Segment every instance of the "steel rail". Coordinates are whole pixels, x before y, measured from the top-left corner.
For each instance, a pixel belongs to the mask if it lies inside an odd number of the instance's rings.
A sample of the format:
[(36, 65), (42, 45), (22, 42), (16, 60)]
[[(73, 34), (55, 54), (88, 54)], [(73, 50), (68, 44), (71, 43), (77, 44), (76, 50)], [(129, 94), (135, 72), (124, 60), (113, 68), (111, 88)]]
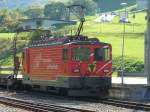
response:
[(38, 112), (94, 112), (96, 111), (88, 110), (81, 109), (66, 107), (60, 106), (47, 104), (41, 103), (28, 102), (26, 101), (16, 99), (5, 97), (0, 97), (0, 103), (2, 103), (2, 104), (11, 106), (21, 108), (27, 110)]
[[(45, 93), (46, 97), (50, 97), (48, 96), (58, 99), (71, 100), (82, 101), (86, 102), (99, 103), (110, 105), (120, 107), (126, 108), (139, 110), (143, 110), (150, 111), (150, 104), (143, 103), (139, 102), (127, 101), (119, 99), (115, 99), (107, 97), (108, 98), (102, 99), (88, 98), (74, 97), (76, 98), (65, 96), (67, 97), (62, 96), (64, 97), (60, 96), (54, 95), (46, 95)], [(67, 109), (71, 111), (72, 109), (72, 111), (83, 112), (92, 112), (94, 111), (84, 110), (74, 108), (66, 107), (65, 107), (53, 105), (51, 103), (51, 105), (47, 103), (43, 103), (45, 104), (38, 102), (40, 103), (36, 103), (36, 106), (37, 104), (40, 108), (40, 106), (42, 107), (41, 110), (44, 106), (44, 108), (51, 108), (56, 107), (53, 109), (57, 108), (59, 109), (60, 107), (64, 109), (61, 109), (62, 111), (59, 112), (66, 112), (64, 111), (63, 110), (67, 110)], [(36, 95), (39, 96), (42, 94), (37, 92), (36, 92), (35, 91), (34, 94), (38, 94)], [(28, 102), (28, 104), (32, 105), (32, 102)], [(28, 93), (29, 94), (33, 93), (33, 92), (28, 92), (27, 90)], [(0, 98), (0, 104), (1, 102), (1, 96)], [(27, 94), (27, 93), (21, 92), (22, 93)], [(21, 102), (22, 102), (22, 100), (18, 100)], [(8, 100), (10, 100), (9, 97)], [(12, 99), (15, 100), (17, 99)], [(7, 99), (6, 97), (5, 99)]]
[(150, 111), (150, 104), (143, 103), (137, 102), (126, 101), (122, 100), (112, 99), (104, 99), (106, 100), (102, 100), (101, 103), (102, 103), (115, 106), (127, 108), (133, 109), (140, 110)]

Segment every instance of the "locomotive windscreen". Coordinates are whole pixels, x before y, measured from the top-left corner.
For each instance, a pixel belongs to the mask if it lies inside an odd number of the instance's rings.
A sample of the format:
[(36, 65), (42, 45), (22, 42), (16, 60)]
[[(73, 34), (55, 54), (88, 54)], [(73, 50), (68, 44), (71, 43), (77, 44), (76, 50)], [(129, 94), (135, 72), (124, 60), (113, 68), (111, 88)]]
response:
[(75, 61), (88, 61), (90, 57), (90, 49), (88, 48), (73, 48), (72, 51), (72, 60)]
[(108, 48), (95, 48), (94, 53), (94, 60), (97, 61), (108, 61), (110, 58), (110, 49)]

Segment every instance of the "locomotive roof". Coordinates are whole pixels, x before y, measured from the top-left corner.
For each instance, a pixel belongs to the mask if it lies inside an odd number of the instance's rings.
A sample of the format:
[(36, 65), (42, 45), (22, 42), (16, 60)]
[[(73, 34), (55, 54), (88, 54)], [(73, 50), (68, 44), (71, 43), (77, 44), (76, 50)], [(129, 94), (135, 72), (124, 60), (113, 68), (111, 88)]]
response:
[(87, 36), (83, 36), (79, 35), (81, 36), (70, 36), (55, 38), (46, 38), (39, 40), (33, 41), (31, 45), (28, 47), (42, 47), (46, 46), (59, 45), (73, 44), (76, 45), (100, 45), (98, 44), (108, 45), (108, 43), (105, 43), (101, 42), (96, 38), (88, 38)]

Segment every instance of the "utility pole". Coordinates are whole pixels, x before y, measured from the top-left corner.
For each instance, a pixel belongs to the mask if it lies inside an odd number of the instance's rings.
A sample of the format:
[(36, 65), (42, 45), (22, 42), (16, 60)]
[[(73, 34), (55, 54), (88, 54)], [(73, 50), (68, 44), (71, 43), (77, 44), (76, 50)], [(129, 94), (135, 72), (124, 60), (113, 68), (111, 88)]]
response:
[(147, 84), (150, 85), (150, 0), (148, 0), (148, 4), (147, 17), (147, 29), (145, 37), (145, 73), (147, 76)]
[[(121, 63), (122, 61), (121, 70), (121, 83), (123, 86), (124, 82), (124, 50), (125, 38), (124, 40), (125, 36), (125, 24), (126, 24), (124, 20), (123, 23), (123, 31), (122, 44), (122, 57), (121, 55), (122, 58)], [(121, 3), (121, 4), (124, 8), (125, 9), (124, 12), (125, 15), (124, 16), (125, 20), (127, 17), (127, 13), (126, 9), (127, 3)]]
[(14, 69), (14, 75), (16, 79), (17, 77), (18, 72), (20, 65), (19, 58), (17, 56), (17, 40), (19, 32), (17, 31), (16, 35), (14, 36), (13, 45), (13, 55)]

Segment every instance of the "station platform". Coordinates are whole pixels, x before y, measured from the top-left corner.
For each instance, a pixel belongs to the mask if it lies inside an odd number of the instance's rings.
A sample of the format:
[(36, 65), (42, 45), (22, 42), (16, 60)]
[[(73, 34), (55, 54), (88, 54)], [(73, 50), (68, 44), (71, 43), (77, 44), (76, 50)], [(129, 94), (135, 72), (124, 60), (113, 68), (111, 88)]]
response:
[(121, 77), (112, 77), (112, 86), (110, 90), (109, 91), (109, 96), (115, 98), (123, 99), (141, 101), (142, 100), (146, 100), (150, 101), (150, 86), (148, 85), (147, 84), (147, 78), (141, 77), (124, 77), (124, 82), (122, 86), (121, 81)]
[[(137, 84), (139, 84), (142, 85), (140, 84), (147, 85), (147, 78), (141, 77), (125, 77), (123, 78), (124, 80), (124, 84), (134, 84), (132, 85)], [(112, 84), (121, 84), (121, 77), (112, 77)]]

